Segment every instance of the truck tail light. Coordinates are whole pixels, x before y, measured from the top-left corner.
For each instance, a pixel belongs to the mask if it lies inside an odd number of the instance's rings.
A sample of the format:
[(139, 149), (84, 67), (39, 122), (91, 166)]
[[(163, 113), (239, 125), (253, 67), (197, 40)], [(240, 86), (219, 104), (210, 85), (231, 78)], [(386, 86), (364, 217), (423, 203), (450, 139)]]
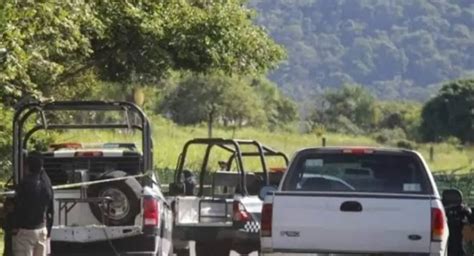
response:
[(272, 233), (272, 220), (273, 208), (272, 204), (264, 204), (262, 208), (261, 221), (261, 236), (264, 237), (271, 237)]
[(356, 155), (365, 154), (370, 154), (374, 153), (374, 150), (369, 148), (346, 148), (348, 149), (344, 149), (341, 151), (345, 154), (358, 154)]
[(149, 197), (145, 197), (143, 200), (143, 207), (144, 211), (143, 216), (144, 226), (157, 226), (159, 222), (159, 206), (158, 202), (155, 198)]
[(103, 152), (99, 151), (80, 151), (75, 153), (75, 157), (101, 157), (103, 156)]
[(434, 241), (441, 241), (445, 231), (445, 219), (444, 214), (442, 210), (438, 208), (432, 208), (432, 229), (431, 227), (432, 235), (431, 240)]
[(251, 220), (252, 219), (250, 214), (247, 211), (241, 202), (240, 202), (236, 200), (233, 203), (233, 221), (240, 222), (246, 222)]

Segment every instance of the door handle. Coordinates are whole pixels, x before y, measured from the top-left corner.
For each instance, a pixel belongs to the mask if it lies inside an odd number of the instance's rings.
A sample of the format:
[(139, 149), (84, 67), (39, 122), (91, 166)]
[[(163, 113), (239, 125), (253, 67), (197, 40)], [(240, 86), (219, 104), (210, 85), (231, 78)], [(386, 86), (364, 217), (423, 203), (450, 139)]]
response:
[(362, 209), (362, 205), (359, 202), (355, 201), (345, 201), (347, 202), (343, 202), (340, 207), (340, 210), (344, 212), (361, 212), (363, 208)]

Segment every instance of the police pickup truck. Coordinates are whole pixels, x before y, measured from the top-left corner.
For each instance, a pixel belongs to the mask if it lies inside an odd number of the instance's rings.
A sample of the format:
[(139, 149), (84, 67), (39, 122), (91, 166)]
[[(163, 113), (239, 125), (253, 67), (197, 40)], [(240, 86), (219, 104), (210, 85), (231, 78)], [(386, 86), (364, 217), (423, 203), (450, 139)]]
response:
[[(190, 241), (194, 241), (196, 256), (228, 256), (231, 250), (244, 254), (259, 250), (260, 216), (262, 202), (258, 197), (259, 190), (265, 186), (278, 184), (286, 167), (288, 161), (286, 155), (270, 148), (254, 140), (207, 138), (189, 140), (185, 145), (179, 159), (175, 174), (175, 180), (170, 186), (170, 199), (175, 215), (173, 234), (175, 251), (178, 255), (189, 255)], [(193, 153), (202, 156), (197, 162), (191, 161), (190, 157)], [(279, 168), (271, 168), (270, 164), (277, 164)]]
[[(51, 237), (52, 255), (172, 255), (172, 212), (160, 189), (157, 178), (153, 172), (153, 147), (149, 121), (141, 109), (132, 103), (123, 102), (82, 101), (70, 102), (35, 102), (24, 104), (16, 109), (13, 126), (14, 160), (14, 171), (13, 186), (21, 181), (24, 174), (23, 160), (37, 132), (51, 131), (64, 133), (70, 130), (87, 130), (74, 136), (75, 143), (57, 143), (42, 151), (45, 171), (50, 178), (54, 187), (55, 213)], [(114, 131), (118, 134), (127, 133), (139, 138), (140, 151), (133, 143), (100, 143), (84, 144), (80, 140), (91, 141), (96, 131), (105, 129)]]
[(262, 212), (261, 235), (261, 249), (263, 255), (329, 255), (446, 255), (448, 231), (444, 211), (437, 188), (427, 165), (417, 152), (399, 149), (339, 147), (341, 148), (310, 148), (297, 152), (278, 189), (263, 188), (261, 196), (265, 196)]

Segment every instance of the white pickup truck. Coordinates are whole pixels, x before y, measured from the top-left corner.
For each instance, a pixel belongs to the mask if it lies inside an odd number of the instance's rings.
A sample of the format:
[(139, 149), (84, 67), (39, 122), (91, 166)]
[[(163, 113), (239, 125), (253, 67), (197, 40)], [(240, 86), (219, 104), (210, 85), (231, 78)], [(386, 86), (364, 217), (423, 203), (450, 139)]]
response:
[(115, 255), (173, 255), (172, 235), (173, 213), (161, 190), (158, 178), (153, 171), (153, 146), (150, 123), (144, 112), (134, 104), (126, 102), (80, 101), (56, 102), (35, 102), (17, 107), (14, 120), (13, 149), (14, 171), (13, 184), (20, 184), (24, 174), (23, 162), (24, 154), (31, 146), (36, 132), (53, 131), (62, 132), (65, 137), (67, 131), (80, 129), (87, 131), (74, 136), (74, 140), (85, 141), (95, 135), (94, 131), (102, 130), (126, 132), (135, 138), (140, 138), (141, 151), (132, 143), (103, 143), (97, 142), (90, 145), (82, 143), (62, 143), (51, 145), (49, 149), (42, 151), (44, 170), (51, 180), (54, 190), (54, 207), (55, 211), (51, 236), (51, 255), (71, 256), (84, 255)]
[(261, 219), (261, 251), (263, 255), (344, 255), (348, 254), (367, 255), (446, 255), (448, 232), (444, 211), (437, 188), (427, 165), (418, 153), (407, 150), (397, 149), (340, 147), (342, 148), (312, 148), (299, 151), (293, 159), (277, 190), (272, 191), (267, 187), (262, 189), (260, 197), (265, 196)]

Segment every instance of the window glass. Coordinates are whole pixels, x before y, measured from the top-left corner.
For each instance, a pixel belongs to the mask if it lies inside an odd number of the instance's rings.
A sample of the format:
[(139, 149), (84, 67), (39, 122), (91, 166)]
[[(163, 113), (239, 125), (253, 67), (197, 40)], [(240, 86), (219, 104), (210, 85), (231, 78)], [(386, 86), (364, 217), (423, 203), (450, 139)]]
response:
[(305, 158), (301, 158), (296, 165), (296, 169), (292, 170), (284, 185), (284, 190), (309, 191), (323, 191), (336, 192), (347, 191), (389, 193), (426, 193), (428, 189), (428, 182), (426, 174), (419, 160), (414, 156), (402, 154), (350, 154), (336, 153), (326, 154), (314, 154)]

